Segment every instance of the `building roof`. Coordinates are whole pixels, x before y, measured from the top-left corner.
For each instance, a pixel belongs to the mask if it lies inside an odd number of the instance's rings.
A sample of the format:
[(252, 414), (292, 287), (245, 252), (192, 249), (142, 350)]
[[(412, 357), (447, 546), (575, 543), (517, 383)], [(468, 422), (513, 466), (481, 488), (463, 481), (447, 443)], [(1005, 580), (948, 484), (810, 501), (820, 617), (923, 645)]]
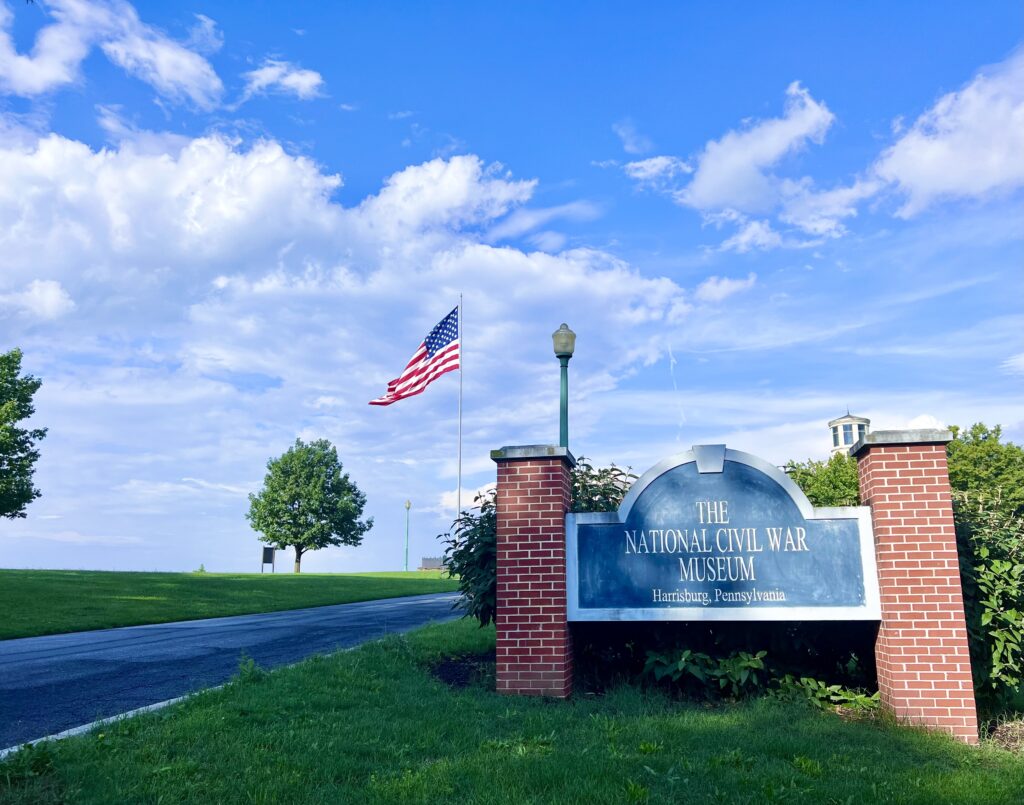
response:
[(870, 424), (870, 419), (853, 415), (848, 412), (846, 414), (833, 420), (828, 423), (829, 428), (839, 424)]

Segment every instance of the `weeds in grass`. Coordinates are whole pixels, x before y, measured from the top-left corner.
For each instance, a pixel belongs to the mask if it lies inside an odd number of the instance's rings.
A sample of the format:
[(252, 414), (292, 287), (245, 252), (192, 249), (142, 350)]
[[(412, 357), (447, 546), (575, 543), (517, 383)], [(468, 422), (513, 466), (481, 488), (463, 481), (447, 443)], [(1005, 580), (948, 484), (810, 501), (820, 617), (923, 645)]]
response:
[(880, 705), (880, 694), (877, 692), (870, 694), (862, 690), (851, 690), (837, 684), (830, 685), (820, 680), (808, 677), (798, 677), (789, 674), (774, 680), (775, 685), (774, 694), (781, 697), (805, 700), (821, 710), (839, 706), (861, 713), (866, 713), (878, 710)]
[(552, 733), (546, 736), (518, 737), (485, 741), (481, 746), (482, 750), (515, 757), (524, 757), (528, 755), (543, 755), (550, 754), (553, 750), (555, 735)]
[(267, 672), (258, 665), (253, 658), (250, 657), (243, 651), (240, 656), (237, 675), (234, 681), (239, 684), (247, 685), (257, 683), (266, 677)]
[(627, 802), (632, 803), (645, 803), (649, 801), (650, 792), (647, 787), (633, 780), (627, 780), (625, 786), (625, 797)]

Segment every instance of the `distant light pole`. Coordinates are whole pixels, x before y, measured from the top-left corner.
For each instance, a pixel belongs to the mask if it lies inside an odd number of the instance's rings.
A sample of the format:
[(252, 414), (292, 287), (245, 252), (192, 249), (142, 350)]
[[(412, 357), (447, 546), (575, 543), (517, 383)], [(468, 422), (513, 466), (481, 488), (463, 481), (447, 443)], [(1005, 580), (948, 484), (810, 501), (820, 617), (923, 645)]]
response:
[(573, 356), (575, 344), (576, 334), (563, 322), (558, 330), (552, 334), (554, 352), (560, 363), (561, 386), (560, 399), (560, 446), (568, 448), (568, 361)]
[(408, 572), (409, 568), (409, 514), (411, 506), (411, 500), (406, 500), (404, 504), (406, 511), (406, 522), (405, 545), (405, 571)]

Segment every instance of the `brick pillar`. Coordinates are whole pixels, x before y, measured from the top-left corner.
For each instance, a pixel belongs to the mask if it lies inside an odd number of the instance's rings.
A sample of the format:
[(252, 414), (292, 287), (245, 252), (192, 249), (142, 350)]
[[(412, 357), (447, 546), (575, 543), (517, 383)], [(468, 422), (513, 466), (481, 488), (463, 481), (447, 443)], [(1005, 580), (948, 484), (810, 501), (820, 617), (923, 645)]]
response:
[(881, 625), (875, 648), (882, 704), (906, 721), (943, 730), (967, 743), (978, 743), (978, 729), (950, 492), (945, 446), (952, 438), (948, 431), (921, 430), (917, 431), (881, 431), (867, 435), (851, 451), (857, 458), (862, 501), (871, 506), (881, 601)]
[(567, 697), (572, 693), (573, 679), (572, 641), (567, 620), (565, 516), (570, 506), (570, 469), (576, 462), (566, 448), (545, 446), (505, 447), (490, 454), (497, 465), (497, 691), (509, 694)]

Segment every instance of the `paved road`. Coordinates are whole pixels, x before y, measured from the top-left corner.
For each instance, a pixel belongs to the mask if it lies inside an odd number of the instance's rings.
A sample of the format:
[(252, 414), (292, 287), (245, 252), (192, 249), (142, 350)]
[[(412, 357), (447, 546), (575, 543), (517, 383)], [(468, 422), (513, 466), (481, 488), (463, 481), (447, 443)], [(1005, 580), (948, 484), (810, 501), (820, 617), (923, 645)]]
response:
[(311, 655), (351, 646), (390, 633), (406, 631), (432, 621), (450, 620), (458, 615), (451, 610), (457, 594), (444, 593), (261, 614), (161, 624), (0, 641), (0, 749), (224, 682), (236, 673), (242, 651), (264, 669), (289, 664)]

